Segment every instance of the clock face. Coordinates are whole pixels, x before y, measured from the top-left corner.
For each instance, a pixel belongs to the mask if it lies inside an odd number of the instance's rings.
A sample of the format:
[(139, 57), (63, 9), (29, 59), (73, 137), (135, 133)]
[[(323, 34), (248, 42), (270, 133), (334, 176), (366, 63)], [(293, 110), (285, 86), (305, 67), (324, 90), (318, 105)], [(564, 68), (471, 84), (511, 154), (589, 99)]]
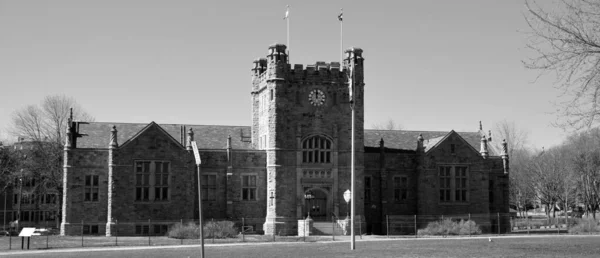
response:
[(312, 91), (311, 91), (309, 95), (309, 102), (314, 106), (319, 106), (323, 105), (325, 101), (325, 97), (326, 97), (323, 91), (316, 89)]

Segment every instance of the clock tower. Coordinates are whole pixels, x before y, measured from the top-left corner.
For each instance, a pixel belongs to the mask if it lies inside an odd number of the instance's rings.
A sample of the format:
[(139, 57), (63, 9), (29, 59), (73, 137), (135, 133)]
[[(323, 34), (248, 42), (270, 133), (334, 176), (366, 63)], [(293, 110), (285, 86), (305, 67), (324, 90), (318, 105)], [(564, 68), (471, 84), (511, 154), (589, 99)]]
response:
[[(349, 83), (353, 84), (355, 89), (353, 97), (356, 115), (355, 123), (356, 171), (356, 215), (362, 218), (364, 197), (363, 185), (364, 121), (364, 82), (362, 50), (358, 48), (352, 48), (345, 51), (344, 63), (333, 62), (329, 63), (321, 62), (306, 66), (289, 64), (285, 45), (275, 44), (269, 47), (267, 58), (255, 59), (252, 71), (252, 148), (263, 150), (267, 153), (266, 171), (267, 175), (266, 190), (267, 200), (257, 200), (267, 202), (265, 222), (263, 228), (266, 234), (296, 234), (297, 221), (306, 217), (310, 211), (311, 219), (330, 221), (332, 213), (339, 217), (344, 217), (347, 209), (343, 197), (344, 190), (350, 189), (351, 133), (351, 113)], [(315, 197), (309, 201), (303, 198), (309, 192)]]

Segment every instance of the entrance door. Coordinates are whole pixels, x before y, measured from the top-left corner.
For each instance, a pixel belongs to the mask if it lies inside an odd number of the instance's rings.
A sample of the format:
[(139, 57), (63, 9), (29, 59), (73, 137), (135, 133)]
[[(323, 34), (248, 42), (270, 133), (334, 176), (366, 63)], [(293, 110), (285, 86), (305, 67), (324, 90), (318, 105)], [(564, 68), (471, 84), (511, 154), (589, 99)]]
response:
[(312, 200), (305, 200), (305, 209), (306, 211), (310, 210), (310, 215), (313, 220), (327, 220), (327, 197), (326, 193), (320, 190), (316, 189), (312, 189), (311, 191), (314, 197)]

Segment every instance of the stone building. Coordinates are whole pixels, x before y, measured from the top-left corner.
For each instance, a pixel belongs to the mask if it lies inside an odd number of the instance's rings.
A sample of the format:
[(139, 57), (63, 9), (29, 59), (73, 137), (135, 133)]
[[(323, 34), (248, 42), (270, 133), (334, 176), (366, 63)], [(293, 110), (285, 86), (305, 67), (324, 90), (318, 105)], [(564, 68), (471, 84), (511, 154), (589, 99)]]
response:
[[(365, 229), (373, 233), (384, 233), (385, 215), (454, 214), (508, 212), (508, 156), (501, 157), (488, 142), (492, 139), (481, 130), (469, 133), (369, 130), (364, 129), (364, 61), (361, 48), (347, 49), (344, 64), (319, 62), (306, 66), (289, 64), (285, 45), (276, 44), (269, 47), (268, 57), (255, 60), (252, 69), (252, 122), (250, 126), (186, 125), (180, 124), (86, 123), (70, 121), (64, 153), (64, 188), (61, 231), (65, 235), (80, 229), (72, 224), (85, 221), (90, 232), (109, 235), (118, 220), (120, 234), (144, 234), (148, 230), (163, 233), (171, 222), (198, 217), (197, 177), (191, 142), (197, 142), (202, 162), (201, 173), (203, 216), (207, 218), (238, 220), (242, 218), (254, 218), (252, 226), (266, 234), (296, 234), (298, 219), (302, 219), (310, 209), (313, 220), (331, 220), (332, 216), (344, 218), (348, 208), (342, 195), (350, 187), (351, 133), (350, 78), (355, 88), (352, 98), (355, 111), (356, 189), (356, 212), (366, 224)], [(309, 203), (303, 198), (309, 190), (316, 197)], [(144, 228), (148, 219), (155, 221), (153, 228)], [(493, 216), (488, 220), (477, 221), (483, 225), (490, 225)]]

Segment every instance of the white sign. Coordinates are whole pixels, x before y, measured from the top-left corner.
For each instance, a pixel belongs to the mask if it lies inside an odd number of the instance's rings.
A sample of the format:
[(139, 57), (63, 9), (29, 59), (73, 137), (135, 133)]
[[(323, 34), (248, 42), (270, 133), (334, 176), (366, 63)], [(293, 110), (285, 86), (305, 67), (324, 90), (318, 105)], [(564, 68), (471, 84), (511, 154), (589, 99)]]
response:
[(352, 194), (350, 190), (346, 190), (343, 195), (344, 199), (347, 203), (351, 200), (352, 196)]
[(24, 227), (21, 231), (19, 235), (19, 237), (31, 237), (33, 234), (35, 230), (35, 228), (31, 227)]
[(197, 165), (199, 166), (201, 163), (201, 161), (197, 145), (195, 141), (193, 141), (191, 142), (194, 155), (196, 162)]

